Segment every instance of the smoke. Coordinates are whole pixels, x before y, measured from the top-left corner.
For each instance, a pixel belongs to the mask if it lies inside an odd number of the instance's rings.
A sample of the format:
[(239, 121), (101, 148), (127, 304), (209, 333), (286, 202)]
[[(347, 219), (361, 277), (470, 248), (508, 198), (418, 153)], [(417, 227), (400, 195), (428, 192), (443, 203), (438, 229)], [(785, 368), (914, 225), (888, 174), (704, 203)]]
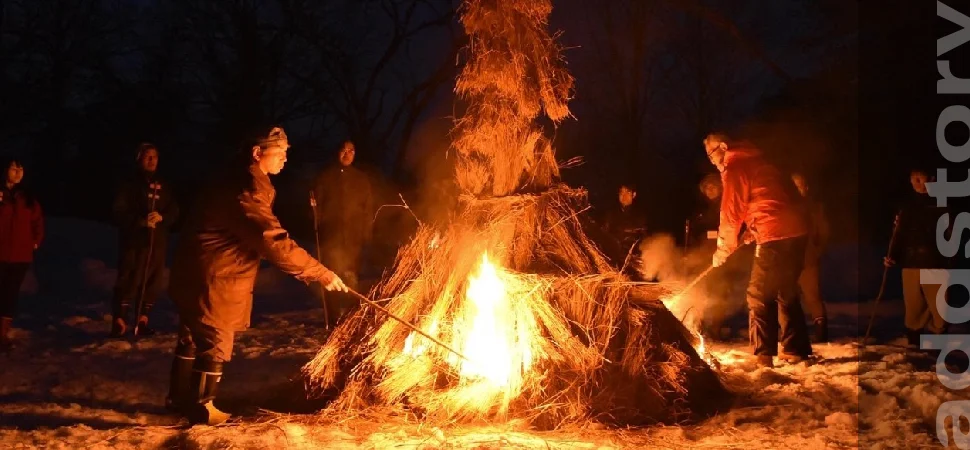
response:
[[(750, 266), (749, 252), (741, 250), (729, 258), (727, 264), (711, 271), (689, 291), (664, 300), (665, 304), (670, 311), (688, 327), (696, 330), (702, 328), (703, 324), (718, 327), (737, 313), (743, 311), (745, 304), (744, 290), (747, 284), (747, 270)], [(674, 238), (667, 234), (657, 234), (644, 239), (640, 245), (641, 256), (637, 269), (644, 280), (654, 280), (666, 284), (686, 286), (710, 267), (714, 250), (713, 246), (701, 246), (689, 249), (685, 252), (683, 248), (678, 247)]]
[(640, 250), (641, 254), (639, 271), (642, 277), (647, 280), (655, 280), (663, 282), (675, 282), (684, 279), (679, 262), (683, 257), (677, 246), (676, 241), (670, 234), (660, 234), (645, 238), (640, 244)]

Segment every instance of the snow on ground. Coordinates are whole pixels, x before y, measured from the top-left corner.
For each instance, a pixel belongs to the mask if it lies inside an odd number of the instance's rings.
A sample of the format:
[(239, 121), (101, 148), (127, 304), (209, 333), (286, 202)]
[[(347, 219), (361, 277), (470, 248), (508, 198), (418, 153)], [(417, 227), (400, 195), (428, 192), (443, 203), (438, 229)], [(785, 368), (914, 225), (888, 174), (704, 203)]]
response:
[[(315, 414), (324, 404), (306, 399), (299, 370), (326, 338), (318, 301), (300, 283), (292, 283), (273, 270), (263, 270), (252, 329), (238, 336), (234, 360), (228, 364), (218, 403), (238, 417), (234, 423), (218, 427), (187, 427), (163, 409), (176, 321), (169, 302), (162, 298), (155, 314), (161, 334), (136, 341), (106, 339), (109, 283), (72, 290), (63, 285), (46, 296), (44, 285), (23, 297), (23, 314), (14, 333), (21, 345), (0, 360), (0, 448), (98, 449), (119, 448), (348, 448), (542, 448), (575, 449), (672, 448), (940, 448), (935, 431), (936, 409), (945, 401), (968, 398), (968, 392), (949, 391), (929, 368), (928, 360), (912, 357), (898, 344), (870, 345), (861, 356), (853, 339), (872, 305), (833, 304), (830, 311), (837, 343), (814, 346), (822, 360), (815, 364), (756, 369), (743, 341), (708, 343), (721, 364), (722, 379), (737, 396), (733, 409), (697, 424), (614, 431), (593, 425), (552, 432), (536, 432), (519, 424), (439, 428), (423, 425), (413, 416), (390, 413), (331, 418)], [(887, 337), (901, 322), (899, 301), (882, 304), (877, 331)], [(99, 265), (88, 256), (74, 258), (73, 268), (86, 258), (87, 280), (111, 279), (112, 262)]]

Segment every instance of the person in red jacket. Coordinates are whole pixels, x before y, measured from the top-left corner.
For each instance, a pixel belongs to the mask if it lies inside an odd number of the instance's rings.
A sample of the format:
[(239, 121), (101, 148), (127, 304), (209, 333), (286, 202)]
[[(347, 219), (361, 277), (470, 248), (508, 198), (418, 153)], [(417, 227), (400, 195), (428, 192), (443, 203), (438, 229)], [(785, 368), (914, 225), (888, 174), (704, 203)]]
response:
[(24, 165), (18, 160), (13, 160), (4, 166), (3, 183), (0, 187), (0, 347), (9, 348), (12, 344), (10, 333), (16, 310), (20, 288), (32, 261), (34, 252), (39, 246), (43, 238), (44, 230), (43, 218), (40, 203), (20, 185), (24, 175)]
[(757, 245), (746, 296), (749, 309), (749, 340), (759, 365), (772, 367), (779, 341), (782, 347), (782, 359), (794, 364), (805, 360), (813, 354), (798, 294), (798, 282), (804, 263), (809, 227), (800, 196), (791, 179), (763, 158), (761, 151), (749, 143), (734, 141), (724, 134), (716, 133), (707, 136), (704, 145), (708, 157), (721, 173), (723, 189), (716, 250), (711, 263), (718, 268), (739, 246), (742, 224), (746, 225)]

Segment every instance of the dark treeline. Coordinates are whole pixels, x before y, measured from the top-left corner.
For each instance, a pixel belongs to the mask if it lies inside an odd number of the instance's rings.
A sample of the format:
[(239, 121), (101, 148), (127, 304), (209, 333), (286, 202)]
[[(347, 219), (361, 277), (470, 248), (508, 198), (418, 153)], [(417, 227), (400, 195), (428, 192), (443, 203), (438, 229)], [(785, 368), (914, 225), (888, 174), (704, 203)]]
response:
[[(289, 226), (306, 232), (305, 193), (310, 175), (333, 157), (343, 138), (357, 142), (358, 158), (387, 180), (385, 202), (426, 183), (430, 167), (437, 172), (447, 153), (454, 84), (465, 43), (456, 16), (457, 0), (234, 0), (219, 1), (5, 0), (0, 1), (2, 96), (0, 152), (27, 156), (29, 180), (52, 214), (105, 220), (116, 180), (133, 170), (136, 144), (153, 140), (162, 150), (161, 172), (179, 188), (180, 198), (187, 201), (200, 181), (235, 151), (242, 135), (254, 125), (273, 121), (285, 126), (293, 144), (288, 167), (278, 179), (280, 216)], [(854, 194), (843, 190), (855, 184), (855, 132), (855, 10), (840, 1), (620, 0), (605, 2), (557, 0), (550, 27), (560, 31), (569, 68), (577, 80), (573, 110), (575, 118), (554, 131), (560, 160), (582, 155), (586, 164), (563, 172), (570, 183), (588, 186), (596, 204), (615, 202), (615, 188), (622, 179), (638, 183), (641, 201), (660, 229), (676, 233), (698, 201), (697, 183), (710, 168), (699, 142), (708, 131), (752, 124), (769, 151), (794, 169), (805, 171), (846, 220), (855, 215)], [(843, 239), (856, 233), (854, 222), (845, 228)]]
[[(16, 154), (29, 160), (28, 178), (51, 213), (105, 220), (115, 183), (134, 169), (135, 147), (142, 141), (153, 141), (161, 148), (161, 172), (178, 187), (185, 200), (207, 173), (231, 157), (242, 137), (256, 125), (273, 122), (285, 125), (293, 143), (288, 166), (278, 183), (284, 191), (332, 158), (343, 138), (356, 141), (359, 160), (381, 172), (403, 167), (404, 149), (437, 94), (448, 90), (456, 70), (454, 54), (461, 43), (454, 18), (455, 2), (447, 0), (396, 1), (364, 0), (242, 0), (222, 1), (4, 0), (0, 5), (3, 121), (0, 125), (0, 147), (5, 154)], [(287, 209), (286, 196), (281, 196), (281, 209)]]

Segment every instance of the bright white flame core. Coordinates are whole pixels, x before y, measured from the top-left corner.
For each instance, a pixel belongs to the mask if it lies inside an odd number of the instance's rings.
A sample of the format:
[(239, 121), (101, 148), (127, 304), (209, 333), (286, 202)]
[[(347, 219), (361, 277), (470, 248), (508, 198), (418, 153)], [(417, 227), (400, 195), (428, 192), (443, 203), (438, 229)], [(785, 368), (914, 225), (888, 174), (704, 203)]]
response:
[(467, 310), (470, 316), (465, 323), (469, 331), (463, 338), (460, 346), (461, 352), (471, 360), (463, 362), (458, 370), (462, 377), (487, 379), (496, 386), (506, 387), (521, 380), (522, 373), (528, 370), (532, 363), (532, 354), (527, 342), (516, 343), (517, 334), (515, 329), (513, 309), (508, 291), (496, 268), (484, 253), (478, 272), (470, 277), (465, 299), (472, 303)]

